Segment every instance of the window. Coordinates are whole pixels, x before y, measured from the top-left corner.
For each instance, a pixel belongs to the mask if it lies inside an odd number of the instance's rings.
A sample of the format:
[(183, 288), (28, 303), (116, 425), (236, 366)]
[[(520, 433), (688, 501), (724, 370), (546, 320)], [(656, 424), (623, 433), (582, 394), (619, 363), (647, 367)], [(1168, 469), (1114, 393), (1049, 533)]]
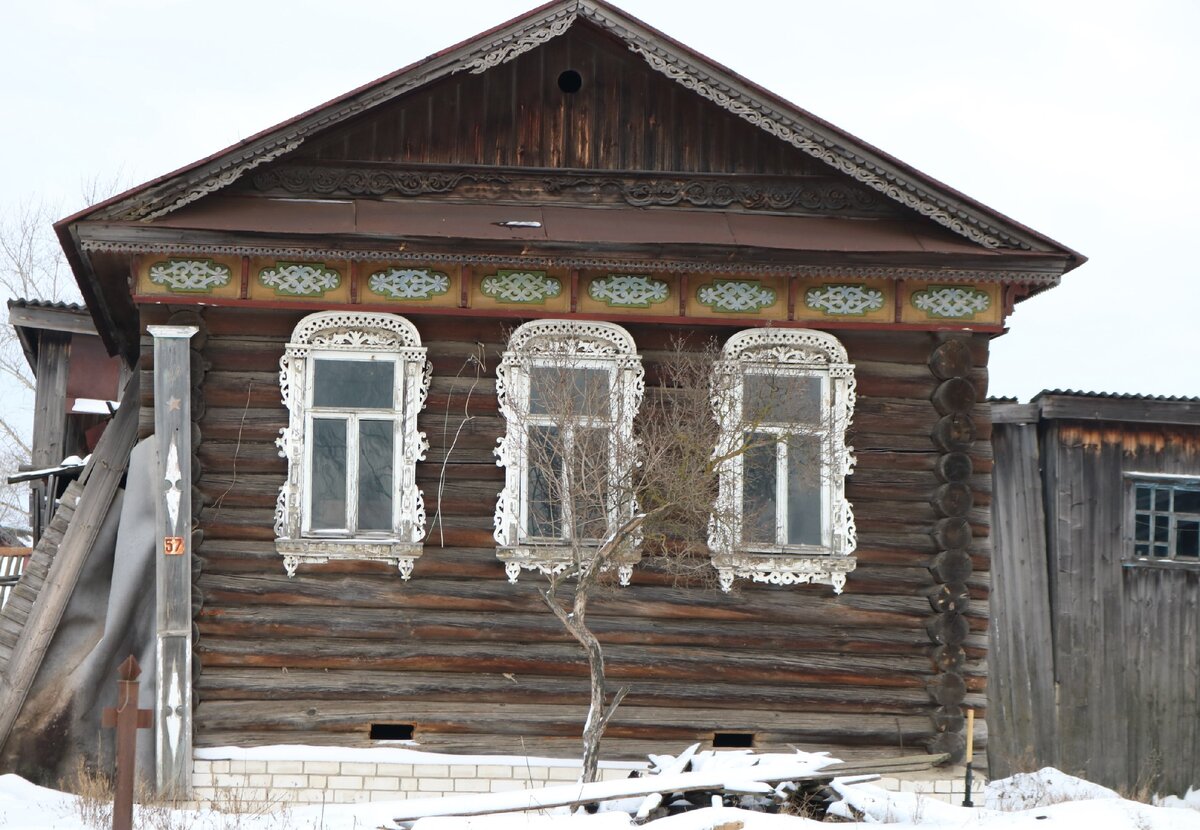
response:
[(728, 592), (735, 577), (776, 584), (830, 583), (839, 594), (854, 566), (855, 530), (851, 507), (844, 496), (844, 479), (855, 461), (844, 440), (854, 407), (854, 374), (843, 347), (831, 334), (805, 330), (755, 329), (737, 333), (727, 341), (715, 369), (712, 401), (720, 431), (717, 505), (710, 523), (709, 543), (722, 588)]
[[(495, 453), (506, 470), (506, 482), (497, 504), (494, 535), (510, 581), (516, 583), (522, 569), (558, 574), (576, 565), (635, 509), (631, 491), (637, 449), (631, 426), (643, 393), (644, 373), (631, 336), (618, 325), (595, 322), (544, 320), (523, 324), (513, 333), (496, 375), (500, 410), (506, 421), (506, 433)], [(639, 553), (632, 549), (619, 552), (617, 558), (621, 583), (626, 585)]]
[(1200, 564), (1200, 479), (1144, 480), (1134, 479), (1132, 483), (1133, 517), (1133, 551), (1136, 558), (1149, 561), (1174, 561)]
[(295, 329), (281, 361), (281, 386), (290, 421), (277, 443), (288, 464), (288, 476), (279, 493), (275, 527), (277, 547), (290, 577), (301, 562), (323, 562), (335, 559), (378, 559), (394, 563), (407, 581), (421, 549), (425, 519), (422, 493), (415, 483), (415, 463), (423, 458), (428, 445), (416, 422), (429, 388), (430, 370), (416, 328), (404, 318), (389, 314), (323, 312), (306, 316)]

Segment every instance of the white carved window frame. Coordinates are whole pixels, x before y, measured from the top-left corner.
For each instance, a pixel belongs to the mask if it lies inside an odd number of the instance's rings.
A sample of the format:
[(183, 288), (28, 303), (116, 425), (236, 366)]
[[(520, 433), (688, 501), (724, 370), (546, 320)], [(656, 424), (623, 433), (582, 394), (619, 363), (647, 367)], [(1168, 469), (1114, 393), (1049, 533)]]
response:
[[(388, 561), (398, 568), (403, 579), (409, 580), (416, 559), (421, 555), (425, 528), (425, 510), (422, 492), (415, 482), (415, 463), (424, 459), (428, 446), (425, 434), (416, 427), (428, 393), (432, 371), (416, 328), (404, 317), (383, 313), (330, 311), (311, 314), (299, 321), (280, 361), (280, 383), (283, 401), (289, 412), (289, 423), (276, 442), (281, 456), (288, 460), (287, 477), (279, 492), (275, 517), (276, 546), (289, 576), (293, 576), (299, 564), (352, 559)], [(318, 359), (365, 360), (374, 358), (395, 362), (394, 382), (402, 393), (402, 409), (392, 409), (389, 417), (398, 424), (399, 440), (394, 442), (393, 529), (389, 532), (310, 531), (311, 473), (311, 432), (314, 361)], [(349, 488), (347, 502), (354, 498), (354, 487)], [(380, 410), (372, 410), (370, 416), (380, 418)]]
[[(718, 498), (709, 530), (709, 546), (722, 590), (728, 591), (737, 577), (778, 585), (813, 583), (830, 584), (838, 594), (844, 589), (847, 574), (855, 569), (856, 534), (852, 506), (845, 498), (845, 477), (851, 474), (855, 461), (852, 448), (846, 444), (846, 433), (852, 419), (855, 402), (855, 372), (840, 341), (828, 333), (810, 330), (761, 328), (737, 332), (727, 341), (714, 368), (712, 404), (720, 435), (714, 458), (723, 459), (718, 466)], [(822, 541), (821, 545), (749, 544), (742, 542), (744, 451), (739, 451), (747, 425), (742, 399), (744, 379), (751, 373), (815, 376), (822, 378), (821, 424), (796, 424), (797, 428), (823, 439), (821, 487)], [(773, 431), (769, 426), (753, 425), (754, 432)], [(786, 510), (786, 499), (778, 499), (777, 510)], [(777, 488), (787, 487), (777, 479)]]
[[(609, 375), (609, 467), (613, 484), (608, 502), (608, 524), (611, 529), (637, 509), (633, 499), (618, 494), (630, 492), (635, 463), (631, 462), (636, 446), (632, 423), (644, 393), (644, 371), (632, 336), (621, 326), (605, 322), (562, 320), (538, 320), (523, 324), (513, 332), (497, 371), (497, 391), (500, 410), (507, 428), (495, 451), (498, 466), (505, 467), (505, 486), (498, 499), (493, 525), (498, 558), (504, 561), (509, 582), (516, 583), (523, 568), (547, 574), (560, 573), (574, 566), (580, 543), (573, 547), (565, 536), (562, 540), (532, 537), (528, 531), (529, 426), (556, 423), (554, 416), (530, 416), (530, 369), (537, 366), (593, 368), (607, 368)], [(634, 564), (641, 558), (638, 544), (620, 551), (615, 558), (621, 585), (628, 584)], [(564, 520), (564, 534), (568, 533), (571, 523)]]

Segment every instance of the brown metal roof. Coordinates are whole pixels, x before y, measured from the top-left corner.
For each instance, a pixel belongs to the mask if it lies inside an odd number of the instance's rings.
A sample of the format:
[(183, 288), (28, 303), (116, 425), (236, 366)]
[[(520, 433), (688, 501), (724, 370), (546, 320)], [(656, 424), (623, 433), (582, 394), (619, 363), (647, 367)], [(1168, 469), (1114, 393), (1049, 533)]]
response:
[[(920, 221), (747, 214), (738, 212), (629, 208), (543, 207), (359, 200), (327, 201), (214, 196), (154, 221), (152, 226), (179, 229), (298, 235), (315, 234), (350, 234), (405, 239), (513, 240), (561, 244), (700, 245), (798, 251), (966, 254), (978, 256), (1002, 256), (1001, 252), (989, 252), (945, 230)], [(540, 222), (540, 227), (505, 227), (503, 222)]]

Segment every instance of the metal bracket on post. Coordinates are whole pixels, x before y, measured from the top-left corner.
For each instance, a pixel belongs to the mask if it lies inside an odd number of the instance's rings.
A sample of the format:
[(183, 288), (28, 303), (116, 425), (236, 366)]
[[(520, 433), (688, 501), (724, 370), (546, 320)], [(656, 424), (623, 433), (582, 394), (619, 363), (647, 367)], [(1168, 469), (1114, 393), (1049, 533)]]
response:
[(190, 794), (192, 761), (192, 655), (191, 548), (192, 520), (190, 338), (199, 330), (194, 326), (148, 326), (148, 331), (154, 338), (154, 382), (155, 434), (159, 495), (156, 507), (158, 548), (156, 552), (156, 576), (157, 680), (155, 716), (156, 778), (158, 793), (185, 799)]

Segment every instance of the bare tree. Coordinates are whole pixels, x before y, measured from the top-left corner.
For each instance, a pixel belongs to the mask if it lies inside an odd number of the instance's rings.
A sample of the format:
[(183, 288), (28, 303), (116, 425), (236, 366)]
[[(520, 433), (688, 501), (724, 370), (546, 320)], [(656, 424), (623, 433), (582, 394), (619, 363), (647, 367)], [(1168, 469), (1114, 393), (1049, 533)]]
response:
[(609, 687), (602, 645), (589, 625), (589, 601), (616, 582), (628, 578), (633, 564), (640, 560), (685, 582), (714, 581), (707, 542), (716, 534), (739, 534), (738, 527), (774, 523), (775, 508), (765, 519), (717, 496), (720, 469), (743, 455), (749, 464), (758, 453), (774, 457), (778, 441), (796, 441), (797, 428), (769, 431), (762, 423), (781, 407), (772, 397), (789, 388), (785, 384), (757, 383), (754, 400), (743, 401), (725, 388), (732, 378), (722, 373), (717, 344), (676, 342), (667, 350), (647, 354), (645, 396), (621, 388), (621, 382), (641, 384), (640, 368), (634, 382), (601, 360), (569, 350), (509, 360), (505, 400), (506, 416), (520, 423), (517, 457), (524, 471), (522, 506), (525, 555), (534, 558), (547, 582), (541, 594), (547, 606), (586, 654), (590, 681), (589, 708), (583, 731), (582, 781), (596, 780), (602, 734), (629, 689)]

